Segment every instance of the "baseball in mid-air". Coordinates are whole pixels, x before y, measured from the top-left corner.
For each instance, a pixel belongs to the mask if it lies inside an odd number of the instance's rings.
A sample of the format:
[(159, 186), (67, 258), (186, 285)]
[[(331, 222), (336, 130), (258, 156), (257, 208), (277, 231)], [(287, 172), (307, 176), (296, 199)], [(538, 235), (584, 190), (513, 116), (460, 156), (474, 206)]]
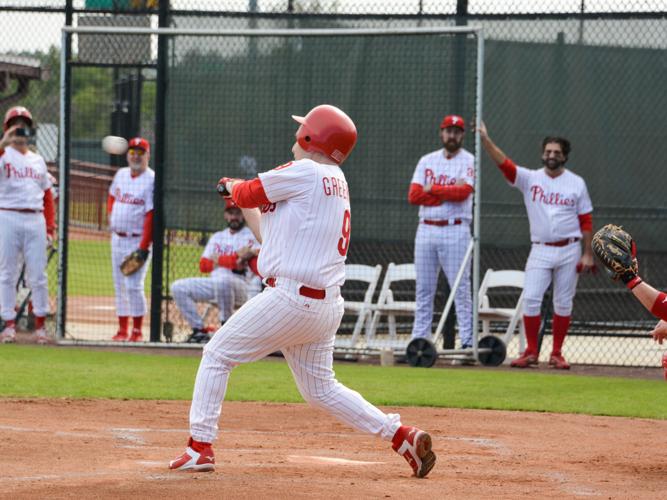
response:
[(119, 155), (127, 152), (128, 146), (128, 142), (125, 138), (117, 136), (112, 136), (110, 135), (103, 138), (102, 142), (102, 146), (103, 150), (109, 154)]

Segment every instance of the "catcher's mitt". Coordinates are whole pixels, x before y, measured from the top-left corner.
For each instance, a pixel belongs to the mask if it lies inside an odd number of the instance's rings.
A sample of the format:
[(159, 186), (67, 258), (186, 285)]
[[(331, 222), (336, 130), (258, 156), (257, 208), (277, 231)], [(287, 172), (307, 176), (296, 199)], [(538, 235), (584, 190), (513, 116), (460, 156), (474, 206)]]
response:
[(636, 277), (638, 273), (638, 263), (636, 257), (636, 246), (630, 234), (618, 226), (611, 224), (607, 224), (594, 234), (592, 241), (592, 248), (597, 257), (608, 270), (613, 280), (620, 280), (624, 283), (628, 283)]
[(120, 266), (120, 269), (124, 276), (129, 276), (135, 273), (143, 266), (146, 261), (148, 257), (149, 251), (141, 249), (137, 249), (124, 259)]

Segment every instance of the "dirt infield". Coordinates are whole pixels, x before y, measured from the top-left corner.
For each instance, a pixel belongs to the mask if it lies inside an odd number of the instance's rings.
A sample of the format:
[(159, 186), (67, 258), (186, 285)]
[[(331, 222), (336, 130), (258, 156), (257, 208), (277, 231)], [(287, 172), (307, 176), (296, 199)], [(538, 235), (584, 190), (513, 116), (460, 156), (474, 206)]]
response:
[(294, 404), (226, 403), (223, 416), (223, 429), (217, 444), (218, 471), (211, 473), (172, 473), (165, 468), (168, 461), (182, 452), (187, 435), (188, 402), (77, 400), (0, 400), (0, 498), (9, 498), (305, 498), (580, 498), (657, 498), (664, 495), (667, 484), (667, 447), (661, 445), (667, 432), (667, 421), (510, 412), (414, 408), (399, 409), (404, 421), (415, 423), (432, 431), (438, 462), (428, 478), (421, 480), (410, 477), (407, 464), (378, 439), (353, 432), (316, 409)]

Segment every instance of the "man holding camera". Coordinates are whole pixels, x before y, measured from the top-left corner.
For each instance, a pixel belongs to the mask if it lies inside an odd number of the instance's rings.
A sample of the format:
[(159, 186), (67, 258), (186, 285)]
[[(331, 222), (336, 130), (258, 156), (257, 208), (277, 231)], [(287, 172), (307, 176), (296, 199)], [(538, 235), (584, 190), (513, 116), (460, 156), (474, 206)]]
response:
[(45, 345), (48, 341), (45, 329), (45, 318), (49, 308), (47, 280), (47, 247), (53, 239), (55, 228), (55, 207), (46, 163), (42, 157), (29, 149), (29, 138), (34, 135), (34, 121), (29, 109), (17, 105), (6, 112), (3, 122), (3, 134), (0, 140), (0, 315), (5, 325), (0, 335), (0, 342), (5, 343), (15, 343), (15, 324), (16, 284), (20, 268), (22, 255), (26, 268), (26, 276), (32, 292), (32, 300), (35, 319), (35, 334), (37, 343)]

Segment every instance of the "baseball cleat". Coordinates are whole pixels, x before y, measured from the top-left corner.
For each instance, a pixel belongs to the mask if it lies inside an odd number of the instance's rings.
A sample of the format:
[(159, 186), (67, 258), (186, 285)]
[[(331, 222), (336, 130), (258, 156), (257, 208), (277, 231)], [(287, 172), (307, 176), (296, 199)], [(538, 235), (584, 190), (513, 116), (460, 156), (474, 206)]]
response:
[(112, 337), (112, 341), (120, 342), (124, 342), (128, 340), (128, 336), (127, 332), (118, 331), (116, 335)]
[(512, 361), (510, 365), (511, 367), (520, 368), (526, 368), (532, 365), (538, 365), (538, 358), (535, 354), (525, 351), (520, 357)]
[(558, 369), (569, 370), (571, 365), (567, 362), (561, 354), (551, 354), (549, 361), (549, 366), (554, 367), (552, 368)]
[[(181, 456), (169, 463), (169, 470), (200, 472), (211, 472), (215, 470), (215, 459), (213, 450), (210, 444), (194, 442), (190, 437), (187, 448)], [(196, 446), (202, 450), (198, 452), (191, 447)]]
[(49, 343), (49, 339), (46, 332), (45, 328), (39, 328), (35, 331), (35, 335), (36, 343), (40, 345), (45, 345)]
[(432, 450), (432, 440), (430, 434), (415, 427), (405, 426), (401, 426), (397, 431), (392, 440), (392, 449), (405, 458), (411, 467), (413, 471), (414, 476), (421, 478), (426, 476), (431, 470), (435, 464), (436, 460), (436, 456)]
[(209, 342), (214, 333), (218, 330), (214, 327), (208, 326), (203, 328), (193, 328), (193, 331), (186, 341), (186, 343), (199, 343), (204, 344)]
[(143, 339), (141, 330), (136, 328), (132, 328), (132, 333), (129, 339), (129, 342), (141, 342)]
[(0, 341), (3, 343), (15, 343), (16, 341), (16, 335), (15, 328), (11, 327), (5, 327), (1, 334), (0, 335)]

